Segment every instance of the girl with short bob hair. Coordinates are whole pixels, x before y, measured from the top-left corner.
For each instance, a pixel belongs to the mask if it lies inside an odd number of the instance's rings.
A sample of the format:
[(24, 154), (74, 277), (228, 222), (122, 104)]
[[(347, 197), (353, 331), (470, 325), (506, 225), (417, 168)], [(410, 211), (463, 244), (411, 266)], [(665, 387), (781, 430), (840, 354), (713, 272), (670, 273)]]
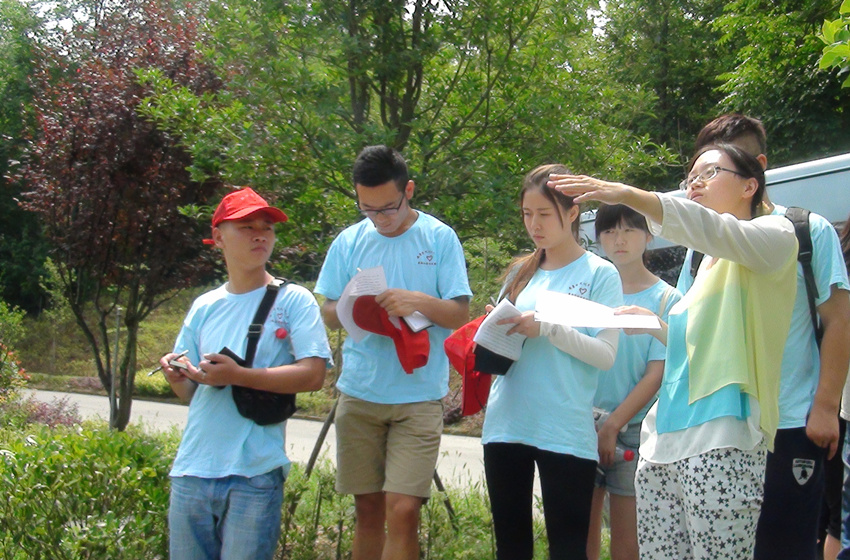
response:
[(550, 174), (569, 172), (563, 165), (542, 165), (525, 176), (520, 199), (524, 226), (536, 249), (510, 266), (502, 294), (513, 302), (523, 315), (503, 322), (514, 324), (509, 332), (527, 335), (521, 355), (504, 376), (497, 376), (491, 389), (482, 434), (485, 470), (494, 523), (498, 559), (525, 560), (533, 557), (532, 502), (535, 464), (539, 471), (550, 558), (584, 559), (594, 481), (598, 457), (592, 407), (599, 372), (612, 366), (616, 355), (618, 332), (612, 329), (572, 328), (534, 321), (534, 311), (543, 290), (567, 293), (614, 307), (622, 304), (622, 288), (615, 266), (583, 249), (577, 240), (576, 231), (581, 210), (573, 199), (545, 186)]
[[(587, 551), (589, 560), (599, 560), (603, 508), (606, 492), (609, 500), (610, 551), (612, 560), (635, 560), (639, 558), (634, 483), (640, 437), (641, 423), (653, 401), (661, 384), (666, 348), (662, 341), (646, 333), (631, 336), (624, 332), (619, 335), (618, 353), (613, 368), (601, 373), (594, 403), (597, 411), (606, 415), (597, 422), (598, 449), (600, 460), (594, 493)], [(657, 315), (665, 322), (670, 308), (681, 299), (680, 293), (646, 268), (645, 261), (647, 246), (652, 239), (646, 220), (642, 215), (627, 206), (602, 204), (595, 214), (595, 238), (607, 257), (617, 268), (623, 284), (624, 302), (627, 306), (639, 307)]]
[(778, 423), (778, 397), (781, 361), (796, 291), (797, 243), (791, 222), (782, 216), (758, 215), (764, 191), (764, 173), (756, 159), (731, 145), (717, 144), (698, 151), (682, 184), (688, 198), (644, 191), (630, 186), (585, 176), (553, 175), (548, 185), (580, 201), (590, 200), (627, 205), (648, 218), (651, 232), (705, 254), (691, 290), (670, 310), (666, 359), (659, 397), (644, 419), (636, 481), (640, 557), (659, 559), (752, 559), (756, 526), (762, 502), (766, 452), (772, 445)]

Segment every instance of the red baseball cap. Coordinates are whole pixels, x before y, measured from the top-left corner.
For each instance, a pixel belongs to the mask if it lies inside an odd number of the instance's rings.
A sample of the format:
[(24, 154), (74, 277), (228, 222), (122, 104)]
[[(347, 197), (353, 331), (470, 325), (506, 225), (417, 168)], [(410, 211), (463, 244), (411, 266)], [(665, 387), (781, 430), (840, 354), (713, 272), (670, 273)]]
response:
[[(288, 221), (288, 218), (284, 212), (277, 208), (271, 206), (250, 187), (245, 187), (228, 194), (221, 200), (212, 217), (212, 228), (216, 227), (225, 221), (236, 220), (248, 217), (256, 213), (263, 213), (275, 223)], [(203, 239), (204, 243), (210, 245), (214, 244), (213, 239)]]
[(472, 415), (480, 411), (488, 400), (491, 381), (491, 376), (475, 370), (474, 365), (475, 358), (474, 351), (475, 345), (473, 338), (486, 315), (482, 315), (459, 328), (444, 341), (444, 349), (452, 366), (462, 376), (462, 393), (461, 412), (462, 416)]
[(393, 340), (398, 358), (405, 372), (412, 375), (414, 369), (423, 367), (427, 364), (430, 351), (430, 341), (428, 333), (424, 330), (414, 333), (404, 320), (400, 320), (400, 328), (396, 326), (390, 319), (388, 313), (376, 301), (374, 295), (365, 295), (357, 298), (354, 303), (352, 311), (352, 317), (357, 326), (369, 332), (389, 337)]

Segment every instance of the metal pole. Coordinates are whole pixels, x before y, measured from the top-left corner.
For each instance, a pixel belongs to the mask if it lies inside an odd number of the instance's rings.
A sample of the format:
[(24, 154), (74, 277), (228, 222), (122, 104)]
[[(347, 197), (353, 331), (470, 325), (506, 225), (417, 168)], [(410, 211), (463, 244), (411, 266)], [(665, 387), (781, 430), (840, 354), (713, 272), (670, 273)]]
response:
[(110, 427), (114, 427), (116, 420), (116, 377), (118, 365), (119, 353), (120, 327), (120, 306), (116, 306), (115, 342), (115, 346), (113, 364), (111, 375), (110, 392)]

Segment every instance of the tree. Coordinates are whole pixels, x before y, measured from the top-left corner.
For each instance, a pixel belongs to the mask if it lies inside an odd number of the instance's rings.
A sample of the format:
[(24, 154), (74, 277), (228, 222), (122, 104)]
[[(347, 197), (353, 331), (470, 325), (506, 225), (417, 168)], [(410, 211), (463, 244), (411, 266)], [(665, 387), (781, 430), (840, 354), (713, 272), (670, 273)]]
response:
[[(714, 0), (613, 0), (606, 2), (597, 46), (602, 64), (608, 69), (608, 76), (624, 87), (643, 92), (649, 97), (639, 111), (633, 111), (624, 125), (639, 134), (646, 134), (651, 142), (670, 148), (678, 157), (676, 163), (687, 160), (693, 152), (693, 141), (703, 125), (716, 116), (716, 105), (722, 95), (715, 90), (720, 83), (718, 76), (731, 61), (716, 44), (720, 34), (712, 28), (712, 22), (722, 9), (722, 4)], [(660, 173), (633, 177), (641, 184), (655, 184), (664, 189), (670, 189), (681, 177), (682, 165), (675, 165)]]
[[(147, 92), (136, 79), (137, 70), (154, 67), (179, 84), (199, 93), (217, 88), (217, 79), (200, 61), (195, 45), (198, 40), (198, 19), (189, 11), (178, 12), (162, 0), (134, 0), (117, 4), (98, 4), (67, 33), (60, 34), (55, 51), (48, 48), (34, 78), (38, 93), (34, 102), (38, 133), (25, 152), (18, 178), (30, 185), (23, 205), (41, 218), (69, 305), (93, 352), (99, 378), (108, 391), (112, 386), (111, 370), (116, 372), (118, 404), (111, 412), (111, 426), (122, 430), (129, 423), (136, 366), (136, 342), (140, 321), (177, 290), (192, 284), (208, 269), (208, 259), (199, 256), (200, 238), (196, 222), (178, 212), (179, 206), (208, 204), (218, 184), (192, 181), (186, 169), (191, 156), (171, 137), (135, 111)], [(119, 305), (126, 335), (120, 357), (111, 355), (114, 336), (109, 332)]]
[(0, 298), (32, 312), (41, 308), (42, 294), (38, 282), (47, 248), (35, 216), (22, 210), (17, 203), (21, 193), (21, 186), (7, 178), (11, 165), (20, 159), (25, 140), (25, 131), (34, 124), (31, 107), (33, 94), (29, 79), (36, 63), (38, 42), (42, 23), (32, 13), (27, 4), (14, 0), (0, 0)]
[(519, 223), (516, 202), (521, 175), (542, 162), (563, 161), (580, 171), (620, 175), (627, 168), (655, 168), (669, 155), (611, 120), (611, 108), (632, 106), (632, 93), (611, 83), (587, 60), (592, 24), (586, 11), (594, 2), (557, 2), (550, 0), (485, 0), (462, 2), (387, 0), (263, 2), (232, 0), (214, 4), (208, 18), (213, 28), (206, 50), (226, 85), (216, 96), (196, 96), (153, 73), (146, 76), (155, 93), (144, 106), (145, 113), (180, 137), (193, 154), (195, 178), (214, 176), (275, 190), (292, 219), (284, 230), (283, 244), (290, 246), (295, 277), (315, 277), (332, 235), (357, 217), (349, 171), (355, 154), (365, 145), (384, 142), (404, 152), (417, 184), (416, 205), (451, 223), (463, 238), (502, 237), (509, 250), (517, 250)]
[(737, 0), (728, 4), (722, 17), (716, 21), (717, 28), (724, 33), (720, 43), (736, 46), (736, 67), (721, 77), (724, 82), (720, 89), (726, 94), (719, 104), (724, 111), (738, 111), (761, 118), (767, 127), (771, 165), (784, 164), (850, 151), (850, 97), (842, 95), (840, 84), (827, 73), (818, 71), (818, 62), (823, 44), (816, 36), (825, 18), (834, 13), (835, 0), (817, 0), (806, 2), (787, 0)]
[(850, 0), (844, 0), (840, 7), (838, 19), (824, 22), (819, 38), (827, 45), (824, 49), (818, 67), (823, 70), (834, 67), (839, 69), (839, 75), (846, 75), (841, 88), (850, 87)]

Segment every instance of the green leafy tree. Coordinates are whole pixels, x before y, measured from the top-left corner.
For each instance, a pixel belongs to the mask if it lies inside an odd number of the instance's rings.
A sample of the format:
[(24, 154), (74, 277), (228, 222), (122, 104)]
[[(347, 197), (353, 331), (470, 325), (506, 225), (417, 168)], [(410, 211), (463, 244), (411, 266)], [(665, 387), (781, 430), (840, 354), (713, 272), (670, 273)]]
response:
[(614, 0), (605, 3), (597, 48), (600, 53), (600, 62), (606, 67), (609, 77), (624, 87), (644, 93), (644, 104), (624, 108), (624, 126), (644, 135), (654, 144), (666, 147), (678, 156), (676, 165), (649, 175), (645, 173), (633, 173), (631, 179), (641, 183), (657, 184), (659, 188), (668, 189), (678, 181), (682, 172), (681, 161), (687, 161), (693, 150), (693, 142), (700, 128), (714, 116), (721, 94), (715, 91), (720, 82), (718, 76), (729, 62), (729, 57), (717, 46), (718, 32), (713, 29), (711, 23), (721, 12), (723, 4), (714, 0)]
[(519, 224), (516, 201), (521, 175), (538, 164), (562, 160), (578, 171), (621, 175), (626, 169), (652, 169), (669, 158), (643, 136), (636, 136), (610, 116), (612, 106), (632, 106), (635, 95), (610, 83), (587, 59), (593, 24), (586, 12), (593, 2), (562, 3), (549, 0), (486, 0), (460, 3), (423, 0), (362, 0), (346, 3), (329, 1), (276, 3), (234, 0), (213, 5), (208, 18), (213, 33), (205, 50), (225, 83), (224, 90), (202, 97), (176, 86), (159, 72), (145, 75), (154, 92), (142, 110), (181, 139), (192, 152), (195, 177), (222, 177), (234, 183), (247, 182), (276, 193), (292, 219), (284, 229), (283, 243), (295, 277), (314, 278), (331, 237), (357, 217), (349, 171), (355, 154), (365, 145), (384, 142), (404, 152), (417, 185), (416, 205), (453, 225), (463, 239), (491, 236), (503, 239), (508, 250), (515, 250)]
[(32, 12), (29, 4), (15, 0), (0, 0), (0, 297), (31, 312), (40, 310), (43, 295), (37, 283), (47, 248), (36, 217), (22, 210), (17, 203), (21, 193), (21, 185), (7, 178), (11, 169), (20, 158), (26, 139), (26, 130), (34, 124), (31, 105), (33, 94), (29, 79), (37, 62), (39, 41), (43, 24)]
[(827, 46), (823, 48), (823, 52), (819, 64), (819, 69), (838, 68), (838, 75), (846, 75), (841, 87), (850, 87), (850, 0), (843, 0), (839, 10), (839, 18), (835, 20), (828, 20), (824, 22), (819, 37)]
[[(106, 390), (113, 388), (111, 372), (115, 372), (117, 404), (111, 412), (111, 425), (121, 430), (129, 423), (136, 367), (136, 347), (140, 321), (179, 289), (193, 284), (208, 267), (200, 252), (197, 222), (177, 212), (179, 206), (208, 204), (217, 184), (192, 181), (186, 169), (190, 162), (189, 154), (172, 138), (135, 112), (147, 92), (137, 81), (138, 69), (156, 67), (173, 80), (198, 93), (217, 87), (217, 79), (199, 60), (195, 45), (198, 40), (196, 19), (189, 12), (178, 12), (160, 0), (135, 0), (113, 5), (99, 4), (68, 33), (53, 39), (65, 47), (55, 51), (45, 42), (45, 56), (35, 75), (38, 94), (34, 103), (38, 132), (26, 150), (18, 177), (31, 189), (25, 196), (25, 207), (38, 215), (53, 246), (52, 257), (64, 295), (94, 354), (98, 375)], [(120, 356), (113, 356), (114, 326), (118, 305), (124, 337)]]
[(815, 0), (808, 2), (785, 0), (737, 0), (728, 4), (722, 17), (716, 21), (717, 29), (723, 32), (721, 42), (737, 49), (734, 69), (722, 76), (724, 82), (721, 88), (725, 95), (720, 104), (724, 111), (734, 110), (762, 118), (768, 130), (769, 153), (772, 165), (790, 163), (850, 151), (850, 96), (842, 95), (840, 83), (827, 73), (817, 70), (823, 44), (817, 36), (825, 19), (835, 12), (835, 0)]

